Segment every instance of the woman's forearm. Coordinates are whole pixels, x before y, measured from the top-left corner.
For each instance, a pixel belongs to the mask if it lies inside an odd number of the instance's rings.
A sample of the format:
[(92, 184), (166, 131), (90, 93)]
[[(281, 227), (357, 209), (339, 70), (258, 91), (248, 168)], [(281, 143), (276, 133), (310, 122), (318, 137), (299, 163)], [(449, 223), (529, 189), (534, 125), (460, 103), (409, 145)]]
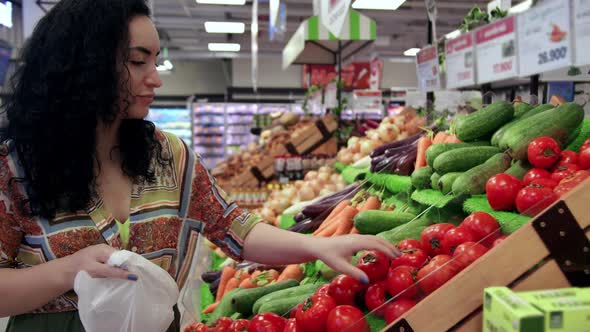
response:
[(68, 262), (68, 258), (64, 258), (55, 260), (29, 268), (23, 269), (0, 269), (0, 293), (2, 297), (0, 301), (0, 317), (4, 317), (26, 313), (42, 306), (71, 289), (71, 275), (76, 272), (71, 271)]
[(284, 230), (262, 223), (258, 223), (248, 235), (245, 242), (243, 255), (244, 259), (255, 262), (272, 265), (301, 263), (311, 261), (316, 259), (313, 250), (316, 239), (310, 236)]

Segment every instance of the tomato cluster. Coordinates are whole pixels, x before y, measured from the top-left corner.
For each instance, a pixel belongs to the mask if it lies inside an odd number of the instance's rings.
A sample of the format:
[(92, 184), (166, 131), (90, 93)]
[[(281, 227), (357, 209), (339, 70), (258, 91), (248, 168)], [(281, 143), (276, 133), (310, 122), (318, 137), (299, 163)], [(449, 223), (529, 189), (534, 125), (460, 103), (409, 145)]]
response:
[(489, 204), (494, 210), (503, 211), (511, 211), (515, 209), (520, 213), (527, 216), (534, 216), (555, 202), (559, 197), (573, 189), (577, 185), (590, 176), (590, 139), (586, 140), (578, 153), (568, 150), (562, 151), (556, 141), (549, 137), (541, 137), (530, 142), (527, 150), (529, 163), (535, 167), (526, 173), (522, 181), (514, 176), (507, 174), (498, 174), (487, 181), (486, 188), (486, 193)]

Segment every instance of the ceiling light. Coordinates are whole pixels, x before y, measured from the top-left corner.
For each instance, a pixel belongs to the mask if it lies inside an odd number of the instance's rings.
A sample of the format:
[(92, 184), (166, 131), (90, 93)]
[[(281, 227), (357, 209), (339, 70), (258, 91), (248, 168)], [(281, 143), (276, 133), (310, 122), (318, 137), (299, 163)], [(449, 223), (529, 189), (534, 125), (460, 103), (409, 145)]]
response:
[(157, 66), (157, 71), (161, 72), (170, 71), (174, 68), (174, 67), (170, 60), (164, 60), (164, 62), (160, 65)]
[(518, 14), (523, 12), (529, 9), (532, 5), (533, 1), (531, 0), (527, 0), (525, 1), (512, 7), (508, 10), (509, 14)]
[(395, 10), (399, 8), (406, 0), (357, 0), (352, 4), (352, 8), (357, 9), (382, 10)]
[(405, 51), (404, 51), (403, 55), (405, 56), (412, 57), (417, 55), (420, 50), (419, 48), (411, 48)]
[(461, 31), (459, 30), (455, 30), (445, 35), (446, 39), (453, 39), (459, 37), (461, 35)]
[(246, 0), (196, 0), (197, 3), (202, 4), (209, 4), (228, 5), (244, 5), (246, 2)]
[(244, 33), (245, 29), (245, 24), (240, 22), (213, 22), (209, 21), (204, 23), (205, 28), (207, 33), (232, 33), (239, 34)]
[(240, 48), (240, 44), (236, 43), (209, 43), (208, 46), (209, 51), (220, 52), (239, 52), (241, 47)]

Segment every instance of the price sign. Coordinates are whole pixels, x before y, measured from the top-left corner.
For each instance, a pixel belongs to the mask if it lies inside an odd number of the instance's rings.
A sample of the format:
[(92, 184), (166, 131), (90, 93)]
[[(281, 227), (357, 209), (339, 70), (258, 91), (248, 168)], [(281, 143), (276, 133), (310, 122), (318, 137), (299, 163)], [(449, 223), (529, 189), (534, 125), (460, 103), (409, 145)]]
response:
[(447, 81), (447, 88), (455, 88), (467, 86), (475, 84), (474, 42), (474, 38), (472, 33), (469, 33), (447, 41), (445, 46), (446, 52), (446, 67), (447, 73), (446, 77)]
[(518, 39), (519, 45), (518, 50), (521, 76), (528, 76), (551, 70), (569, 66), (572, 64), (572, 59), (571, 42), (572, 38), (570, 18), (570, 4), (569, 0), (554, 0), (541, 2), (518, 17)]
[(507, 18), (485, 26), (475, 31), (477, 64), (477, 80), (479, 84), (510, 78), (518, 75), (518, 66), (516, 52), (516, 35), (515, 31), (516, 19), (512, 16)]
[(438, 51), (436, 46), (430, 46), (421, 50), (417, 55), (417, 73), (419, 89), (422, 91), (431, 91), (440, 90), (441, 86), (440, 81), (440, 72), (438, 56)]
[(586, 47), (590, 44), (590, 0), (574, 0), (574, 18), (575, 40), (575, 63), (579, 66), (590, 64), (590, 52), (588, 52)]

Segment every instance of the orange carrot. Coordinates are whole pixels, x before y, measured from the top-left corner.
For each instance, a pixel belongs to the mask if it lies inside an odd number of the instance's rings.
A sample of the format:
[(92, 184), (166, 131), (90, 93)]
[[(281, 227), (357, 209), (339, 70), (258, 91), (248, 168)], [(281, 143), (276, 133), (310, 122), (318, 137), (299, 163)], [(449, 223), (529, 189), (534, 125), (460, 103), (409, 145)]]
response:
[(280, 275), (277, 280), (277, 282), (279, 282), (292, 279), (297, 281), (301, 281), (303, 278), (303, 272), (299, 264), (291, 264), (286, 267)]
[(360, 234), (360, 232), (355, 228), (357, 227), (353, 227), (351, 231), (350, 230), (350, 234)]
[(336, 205), (336, 206), (332, 211), (324, 220), (320, 226), (314, 233), (314, 235), (316, 235), (328, 226), (329, 226), (332, 220), (338, 215), (339, 215), (342, 210), (348, 206), (350, 202), (347, 200), (343, 201), (342, 201)]
[(255, 280), (261, 273), (261, 271), (257, 271), (259, 270), (255, 271), (248, 277), (241, 282), (239, 286), (241, 288), (248, 289), (252, 288), (256, 288), (258, 286), (255, 284)]
[(349, 206), (344, 209), (338, 216), (338, 218), (334, 220), (334, 224), (337, 224), (338, 226), (332, 234), (327, 236), (334, 236), (351, 233), (350, 232), (353, 226), (353, 220), (354, 216), (358, 213), (357, 209)]
[(377, 197), (373, 196), (369, 196), (365, 202), (358, 208), (358, 212), (369, 210), (379, 210), (381, 206), (381, 202), (380, 201)]
[(449, 134), (448, 135), (445, 140), (444, 143), (460, 143), (463, 142), (454, 135), (450, 134)]
[(222, 297), (224, 296), (230, 291), (236, 288), (238, 288), (242, 281), (248, 278), (249, 274), (245, 271), (238, 271), (228, 282), (224, 290), (224, 293)]
[(203, 314), (208, 314), (213, 313), (217, 306), (218, 306), (219, 302), (218, 300), (217, 302), (213, 303), (208, 306), (203, 310)]
[(443, 143), (446, 138), (447, 138), (448, 134), (444, 132), (438, 132), (434, 137), (432, 140), (432, 144), (439, 144)]
[(343, 219), (339, 222), (339, 226), (336, 231), (331, 235), (333, 236), (338, 236), (342, 235), (349, 234), (354, 226), (352, 218), (346, 218), (348, 219)]
[(222, 297), (225, 293), (225, 289), (228, 283), (232, 277), (236, 274), (236, 270), (230, 266), (226, 266), (222, 271), (222, 273), (219, 286), (217, 292), (216, 297), (216, 301), (220, 301)]
[(417, 156), (415, 165), (415, 169), (421, 168), (427, 166), (426, 159), (426, 151), (428, 147), (432, 145), (432, 140), (429, 135), (423, 135), (419, 140), (417, 146)]
[(314, 236), (323, 237), (330, 237), (337, 230), (339, 225), (336, 221), (340, 219), (338, 218), (334, 218), (328, 226), (318, 232), (313, 234)]
[(277, 280), (279, 278), (280, 274), (277, 270), (271, 269), (266, 271), (268, 274), (268, 280), (270, 281), (268, 282)]

